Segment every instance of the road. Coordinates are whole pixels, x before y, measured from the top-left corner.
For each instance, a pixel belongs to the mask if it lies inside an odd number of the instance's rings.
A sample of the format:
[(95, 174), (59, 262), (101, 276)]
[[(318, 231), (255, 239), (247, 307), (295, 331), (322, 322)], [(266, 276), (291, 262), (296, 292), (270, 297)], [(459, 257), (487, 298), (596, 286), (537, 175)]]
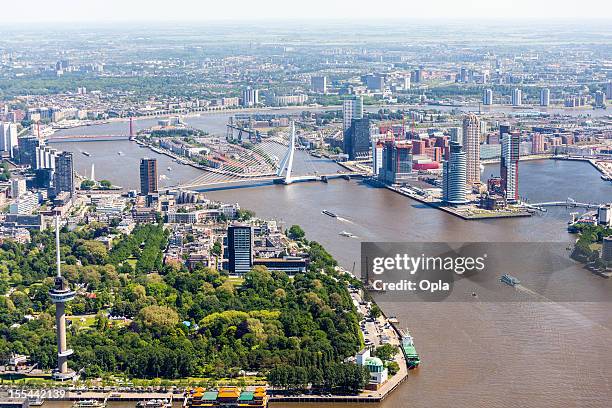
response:
[(351, 291), (351, 297), (358, 310), (365, 318), (359, 322), (364, 338), (367, 347), (375, 348), (381, 345), (391, 344), (399, 347), (398, 353), (395, 355), (394, 360), (399, 366), (399, 370), (394, 376), (389, 378), (377, 391), (365, 391), (362, 395), (371, 395), (381, 399), (385, 398), (387, 394), (394, 390), (400, 384), (405, 380), (408, 375), (407, 364), (403, 353), (401, 350), (401, 338), (389, 321), (387, 317), (382, 315), (374, 319), (368, 318), (373, 303), (364, 301), (358, 291)]

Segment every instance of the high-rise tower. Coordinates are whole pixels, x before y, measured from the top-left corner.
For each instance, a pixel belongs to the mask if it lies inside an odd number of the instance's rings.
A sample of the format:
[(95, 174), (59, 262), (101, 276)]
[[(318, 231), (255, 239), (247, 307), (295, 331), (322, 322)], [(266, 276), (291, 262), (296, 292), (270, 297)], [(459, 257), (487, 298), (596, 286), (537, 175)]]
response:
[(453, 204), (463, 204), (467, 202), (466, 195), (466, 154), (462, 150), (461, 145), (454, 141), (449, 142), (450, 157), (443, 163), (443, 200), (448, 203)]
[(483, 105), (492, 105), (493, 103), (493, 93), (492, 89), (484, 89), (483, 94), (482, 101)]
[(68, 368), (68, 357), (73, 354), (73, 350), (67, 348), (66, 333), (65, 303), (75, 298), (75, 293), (70, 288), (66, 279), (61, 276), (61, 266), (59, 224), (59, 217), (55, 216), (56, 252), (56, 259), (57, 273), (54, 288), (48, 291), (52, 301), (56, 306), (56, 315), (57, 341), (58, 355), (57, 353), (58, 364), (52, 375), (53, 379), (61, 381), (71, 379), (76, 373)]
[(246, 274), (252, 268), (253, 262), (253, 228), (249, 225), (241, 224), (229, 225), (227, 232), (229, 269), (230, 274)]
[(146, 195), (158, 192), (158, 182), (157, 161), (156, 159), (142, 158), (140, 164), (140, 176), (141, 194)]
[(345, 133), (351, 127), (353, 119), (362, 119), (364, 115), (363, 102), (362, 96), (358, 95), (350, 96), (343, 100), (343, 129)]
[(74, 164), (72, 152), (63, 152), (55, 157), (55, 169), (54, 176), (55, 194), (58, 195), (63, 192), (68, 192), (72, 198), (75, 192), (74, 171)]
[(516, 88), (512, 90), (511, 95), (511, 100), (512, 106), (521, 106), (522, 104), (522, 93), (521, 89), (517, 88)]
[(511, 203), (515, 203), (519, 201), (518, 180), (519, 150), (520, 150), (520, 132), (512, 132), (503, 134), (501, 144), (502, 144), (500, 168), (500, 172), (502, 183), (502, 187), (505, 193), (507, 202)]
[(547, 107), (545, 106), (549, 106), (550, 102), (550, 89), (548, 88), (542, 88), (540, 92), (540, 106)]
[(344, 143), (344, 153), (348, 155), (350, 160), (355, 160), (359, 158), (367, 158), (370, 152), (371, 138), (370, 120), (366, 117), (361, 119), (353, 119), (350, 127), (345, 131), (343, 143)]
[(463, 146), (466, 156), (467, 164), (466, 181), (469, 187), (470, 185), (480, 182), (480, 122), (478, 118), (475, 114), (471, 113), (466, 116), (463, 122)]

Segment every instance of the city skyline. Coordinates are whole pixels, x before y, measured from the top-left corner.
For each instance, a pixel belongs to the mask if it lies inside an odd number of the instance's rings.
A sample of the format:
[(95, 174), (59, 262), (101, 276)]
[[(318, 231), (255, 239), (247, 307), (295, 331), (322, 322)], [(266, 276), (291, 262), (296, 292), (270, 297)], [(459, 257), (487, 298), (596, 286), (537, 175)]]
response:
[[(0, 334), (0, 376), (15, 408), (36, 382), (37, 390), (66, 392), (46, 399), (74, 400), (73, 408), (116, 408), (118, 400), (127, 407), (168, 408), (182, 395), (184, 408), (244, 405), (257, 408), (293, 400), (295, 405), (376, 402), (383, 408), (415, 405), (468, 408), (485, 404), (534, 408), (560, 405), (609, 407), (610, 391), (584, 384), (607, 384), (612, 358), (607, 352), (612, 322), (601, 309), (612, 297), (612, 212), (611, 24), (577, 20), (581, 15), (608, 16), (608, 4), (587, 0), (576, 14), (570, 2), (488, 4), (483, 1), (369, 4), (362, 1), (294, 4), (234, 1), (230, 6), (182, 1), (82, 2), (59, 0), (51, 4), (33, 1), (30, 13), (11, 4), (2, 10), (11, 17), (0, 38)], [(412, 258), (412, 268), (387, 266), (387, 261)], [(512, 17), (547, 18), (546, 22), (521, 22)], [(461, 387), (448, 387), (458, 377), (464, 380)], [(578, 16), (570, 21), (560, 18), (570, 12)], [(75, 380), (62, 386), (54, 380)]]

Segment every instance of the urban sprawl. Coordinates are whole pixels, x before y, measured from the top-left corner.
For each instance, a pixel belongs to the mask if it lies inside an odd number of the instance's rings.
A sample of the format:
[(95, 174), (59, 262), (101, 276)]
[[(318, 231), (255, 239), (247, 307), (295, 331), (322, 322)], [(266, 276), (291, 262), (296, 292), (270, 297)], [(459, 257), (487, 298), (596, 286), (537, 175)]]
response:
[[(376, 40), (367, 46), (351, 42), (331, 44), (311, 38), (284, 44), (273, 37), (251, 40), (229, 39), (227, 46), (187, 38), (167, 27), (160, 35), (117, 41), (113, 31), (73, 38), (55, 33), (43, 38), (23, 34), (21, 42), (0, 41), (0, 207), (0, 378), (37, 380), (46, 385), (79, 380), (66, 389), (75, 394), (84, 383), (100, 386), (90, 397), (97, 400), (123, 385), (126, 399), (146, 386), (158, 386), (149, 398), (170, 398), (174, 390), (192, 406), (216, 406), (244, 400), (248, 406), (265, 406), (270, 398), (359, 401), (383, 398), (420, 364), (409, 332), (399, 330), (368, 296), (367, 285), (339, 266), (320, 244), (308, 240), (300, 226), (262, 218), (238, 204), (210, 200), (204, 186), (265, 181), (284, 184), (344, 177), (389, 190), (466, 220), (531, 216), (551, 205), (584, 206), (589, 210), (571, 223), (576, 232), (582, 233), (575, 256), (605, 276), (612, 264), (612, 203), (534, 203), (521, 194), (521, 163), (525, 160), (572, 160), (589, 162), (603, 179), (612, 183), (612, 117), (605, 109), (612, 96), (610, 44), (538, 43), (522, 45), (494, 44), (469, 47), (452, 41), (445, 47), (426, 41), (415, 47)], [(138, 191), (114, 184), (103, 174), (78, 174), (74, 168), (79, 154), (54, 148), (54, 142), (128, 140), (143, 147), (139, 167), (129, 171), (140, 176)], [(201, 178), (162, 188), (158, 154), (202, 171)], [(326, 158), (342, 167), (336, 174), (297, 174), (291, 169), (296, 149), (315, 159)], [(205, 131), (190, 123), (193, 118), (204, 120), (222, 113), (229, 117), (223, 132)], [(114, 124), (122, 131), (109, 134), (89, 133), (89, 127)], [(484, 165), (495, 165), (496, 175), (486, 174)], [(137, 126), (146, 118), (157, 122), (151, 126)], [(154, 378), (165, 380), (163, 393)], [(183, 395), (184, 388), (200, 385)]]

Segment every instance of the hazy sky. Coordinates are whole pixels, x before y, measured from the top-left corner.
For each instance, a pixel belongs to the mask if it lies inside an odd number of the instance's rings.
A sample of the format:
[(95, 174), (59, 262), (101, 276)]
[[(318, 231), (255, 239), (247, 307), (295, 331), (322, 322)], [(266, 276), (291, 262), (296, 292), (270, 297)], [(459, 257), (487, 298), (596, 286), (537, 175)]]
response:
[(370, 0), (148, 0), (29, 0), (25, 1), (2, 1), (3, 22), (14, 21), (35, 22), (88, 21), (134, 21), (169, 20), (178, 21), (268, 19), (327, 19), (446, 18), (512, 18), (567, 19), (601, 18), (612, 19), (612, 0), (388, 0), (384, 1)]

